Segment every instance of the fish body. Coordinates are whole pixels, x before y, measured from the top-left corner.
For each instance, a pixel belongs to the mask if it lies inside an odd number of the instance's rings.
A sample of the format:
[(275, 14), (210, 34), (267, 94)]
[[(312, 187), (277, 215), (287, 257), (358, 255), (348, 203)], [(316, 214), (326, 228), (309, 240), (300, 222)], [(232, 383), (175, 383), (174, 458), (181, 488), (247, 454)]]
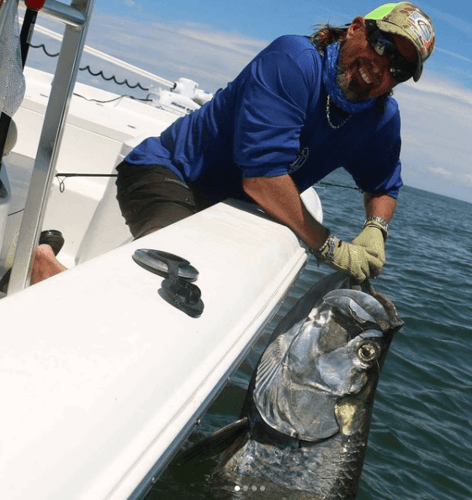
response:
[(374, 399), (380, 372), (394, 334), (402, 325), (392, 301), (385, 296), (374, 291), (368, 283), (364, 283), (363, 289), (351, 286), (350, 280), (339, 272), (323, 279), (307, 293), (278, 325), (261, 357), (250, 385), (239, 422), (207, 439), (199, 449), (216, 442), (221, 459), (218, 474), (236, 485), (250, 485), (243, 498), (274, 498), (328, 500), (340, 499), (351, 500), (356, 498), (365, 455)]

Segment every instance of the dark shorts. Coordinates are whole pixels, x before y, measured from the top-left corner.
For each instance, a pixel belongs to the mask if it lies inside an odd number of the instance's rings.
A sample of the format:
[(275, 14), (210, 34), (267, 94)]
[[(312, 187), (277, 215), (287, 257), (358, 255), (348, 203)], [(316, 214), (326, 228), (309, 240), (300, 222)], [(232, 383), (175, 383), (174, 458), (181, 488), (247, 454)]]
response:
[(164, 166), (157, 165), (133, 166), (123, 161), (117, 168), (118, 175), (116, 183), (117, 187), (117, 198), (120, 208), (133, 237), (138, 238), (150, 232), (167, 226), (191, 215), (198, 211), (193, 192), (178, 176)]
[[(139, 238), (151, 232), (162, 228), (196, 213), (229, 197), (240, 197), (241, 191), (230, 192), (225, 189), (226, 182), (214, 182), (210, 183), (203, 181), (191, 185), (187, 184), (168, 168), (161, 165), (152, 165), (134, 166), (124, 161), (117, 166), (118, 177), (116, 182), (117, 188), (117, 199), (123, 216), (134, 238)], [(214, 185), (222, 187), (217, 189)], [(211, 185), (211, 190), (207, 187)]]

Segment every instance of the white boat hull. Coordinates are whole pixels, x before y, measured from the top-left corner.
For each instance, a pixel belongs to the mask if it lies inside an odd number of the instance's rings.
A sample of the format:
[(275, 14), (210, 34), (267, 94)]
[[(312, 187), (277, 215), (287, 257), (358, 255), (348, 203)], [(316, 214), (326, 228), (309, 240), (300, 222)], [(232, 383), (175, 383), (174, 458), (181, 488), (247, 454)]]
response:
[[(260, 212), (243, 210), (230, 204), (219, 204), (186, 220), (112, 251), (0, 301), (2, 332), (9, 332), (1, 357), (3, 410), (0, 416), (0, 426), (10, 431), (3, 436), (0, 460), (0, 498), (30, 499), (33, 491), (36, 500), (91, 499), (126, 499), (148, 474), (159, 472), (230, 374), (247, 353), (260, 331), (271, 318), (308, 256), (289, 229), (266, 219)], [(201, 290), (205, 308), (201, 318), (194, 319), (165, 302), (157, 292), (163, 279), (138, 266), (131, 258), (137, 248), (152, 248), (178, 254), (191, 262), (200, 272), (197, 284)]]

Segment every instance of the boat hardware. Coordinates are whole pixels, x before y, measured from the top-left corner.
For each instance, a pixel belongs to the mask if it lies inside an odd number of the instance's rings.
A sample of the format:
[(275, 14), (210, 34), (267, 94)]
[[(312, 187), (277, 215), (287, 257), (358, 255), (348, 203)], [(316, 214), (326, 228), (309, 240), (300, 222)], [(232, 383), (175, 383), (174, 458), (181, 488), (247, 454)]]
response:
[(197, 280), (199, 272), (192, 266), (191, 266), (189, 261), (173, 254), (167, 252), (151, 249), (137, 249), (133, 256), (133, 260), (139, 265), (145, 269), (161, 276), (165, 278), (169, 278), (169, 262), (172, 261), (178, 264), (178, 276), (192, 282)]
[(165, 277), (161, 288), (158, 292), (160, 296), (170, 304), (194, 318), (200, 317), (203, 311), (204, 306), (201, 297), (201, 290), (195, 285), (190, 283), (198, 278), (198, 271), (191, 265), (189, 261), (173, 254), (157, 250), (149, 249), (137, 249), (133, 255), (133, 260), (139, 265), (145, 269), (155, 274)]
[(203, 311), (203, 303), (201, 299), (201, 290), (195, 285), (182, 278), (179, 278), (171, 269), (170, 277), (165, 279), (162, 283), (162, 287), (159, 291), (159, 293), (167, 302), (181, 310), (190, 316), (194, 318), (200, 317)]

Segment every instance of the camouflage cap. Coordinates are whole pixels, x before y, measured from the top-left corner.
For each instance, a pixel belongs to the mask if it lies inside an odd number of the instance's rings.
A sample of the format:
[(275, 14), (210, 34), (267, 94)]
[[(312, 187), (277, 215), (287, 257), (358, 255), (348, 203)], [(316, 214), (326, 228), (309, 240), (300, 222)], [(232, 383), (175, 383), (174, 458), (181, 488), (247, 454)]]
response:
[(435, 33), (432, 21), (425, 13), (413, 4), (409, 2), (402, 2), (398, 3), (387, 3), (377, 8), (363, 17), (366, 19), (375, 20), (378, 27), (381, 31), (400, 35), (405, 37), (412, 42), (417, 51), (418, 57), (416, 69), (413, 77), (415, 82), (418, 81), (422, 73), (424, 63), (434, 50), (435, 42)]

